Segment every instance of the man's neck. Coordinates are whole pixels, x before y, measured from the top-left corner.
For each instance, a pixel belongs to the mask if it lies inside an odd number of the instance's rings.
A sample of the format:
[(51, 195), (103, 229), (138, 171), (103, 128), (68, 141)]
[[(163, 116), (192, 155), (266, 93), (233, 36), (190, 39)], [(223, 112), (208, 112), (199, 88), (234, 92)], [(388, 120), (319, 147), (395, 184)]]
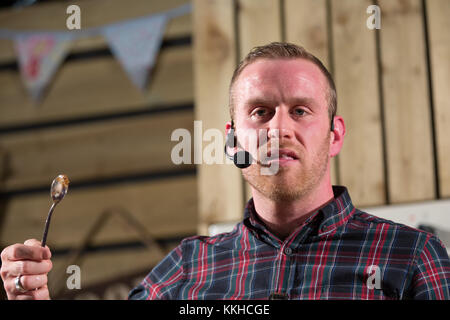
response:
[(334, 196), (331, 184), (329, 184), (317, 190), (312, 191), (300, 198), (292, 201), (275, 201), (266, 197), (256, 190), (252, 188), (253, 199), (255, 208), (259, 218), (261, 219), (269, 230), (282, 240), (284, 240), (317, 210), (324, 206), (334, 199)]

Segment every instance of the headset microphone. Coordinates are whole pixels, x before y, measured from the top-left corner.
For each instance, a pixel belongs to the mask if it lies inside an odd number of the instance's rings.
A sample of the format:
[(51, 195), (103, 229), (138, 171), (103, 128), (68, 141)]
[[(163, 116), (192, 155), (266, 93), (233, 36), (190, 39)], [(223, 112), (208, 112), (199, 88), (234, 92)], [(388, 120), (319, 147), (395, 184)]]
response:
[(253, 161), (252, 157), (250, 153), (244, 150), (240, 151), (239, 151), (234, 154), (233, 159), (234, 164), (239, 168), (242, 169), (249, 167), (252, 163)]
[(252, 164), (253, 160), (253, 159), (250, 153), (244, 150), (238, 151), (232, 156), (228, 154), (227, 149), (227, 147), (234, 148), (237, 144), (237, 140), (235, 135), (234, 134), (234, 124), (232, 120), (232, 126), (227, 135), (225, 145), (224, 152), (228, 159), (232, 160), (236, 167), (243, 169), (248, 167)]

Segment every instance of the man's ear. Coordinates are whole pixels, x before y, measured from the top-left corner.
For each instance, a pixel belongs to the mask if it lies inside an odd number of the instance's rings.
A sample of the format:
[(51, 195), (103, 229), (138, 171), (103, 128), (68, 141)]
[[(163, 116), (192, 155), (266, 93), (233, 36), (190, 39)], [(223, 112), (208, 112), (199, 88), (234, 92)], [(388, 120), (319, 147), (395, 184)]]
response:
[(344, 120), (341, 116), (335, 116), (333, 120), (334, 126), (334, 127), (330, 134), (330, 156), (333, 157), (337, 155), (341, 151), (343, 144), (346, 131)]

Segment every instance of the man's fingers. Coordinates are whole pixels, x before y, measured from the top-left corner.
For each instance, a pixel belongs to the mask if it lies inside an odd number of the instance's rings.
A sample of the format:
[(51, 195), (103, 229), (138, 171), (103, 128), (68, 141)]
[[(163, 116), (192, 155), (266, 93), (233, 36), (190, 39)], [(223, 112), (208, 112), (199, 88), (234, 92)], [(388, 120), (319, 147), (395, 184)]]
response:
[(25, 241), (24, 244), (30, 246), (41, 246), (41, 242), (39, 240), (35, 239), (29, 239)]
[(24, 260), (30, 260), (39, 261), (45, 259), (49, 259), (50, 252), (48, 248), (44, 248), (40, 247), (27, 245), (23, 244), (14, 244), (4, 249), (2, 253), (2, 260), (6, 259), (11, 261)]
[[(30, 246), (43, 248), (41, 244), (42, 244), (41, 241), (40, 241), (36, 239), (29, 239), (24, 242), (24, 245)], [(44, 254), (43, 258), (45, 259), (49, 259), (51, 258), (51, 254), (50, 250), (47, 245), (45, 247)]]
[[(6, 247), (1, 253), (1, 263), (0, 274), (4, 284), (8, 299), (18, 299), (22, 300), (27, 299), (49, 299), (49, 294), (47, 286), (47, 273), (51, 271), (52, 267), (51, 257), (51, 253), (48, 247), (43, 248), (38, 240), (34, 239), (30, 239), (21, 244), (16, 244)], [(25, 292), (16, 288), (15, 281), (20, 275), (20, 283)]]
[(22, 290), (18, 290), (15, 285), (17, 277), (11, 278), (6, 281), (4, 286), (7, 293), (14, 295), (22, 295), (27, 294), (32, 291), (38, 288), (47, 287), (47, 275), (43, 274), (44, 275), (24, 276), (20, 276), (20, 283), (22, 287), (26, 292), (22, 292)]
[(10, 271), (10, 276), (27, 275), (34, 275), (45, 274), (49, 272), (52, 268), (52, 264), (51, 260), (45, 260), (38, 262), (33, 261), (29, 260), (24, 260), (20, 261), (15, 261), (12, 265)]
[(20, 281), (22, 285), (23, 288), (28, 291), (38, 288), (42, 287), (47, 284), (47, 276), (46, 274), (43, 274), (39, 275), (27, 275), (21, 276)]
[(15, 300), (34, 300), (33, 296), (31, 295), (26, 294), (23, 294), (15, 296)]
[(45, 286), (36, 290), (32, 290), (25, 293), (22, 293), (16, 296), (15, 297), (16, 300), (48, 300), (49, 298), (49, 292), (47, 286)]

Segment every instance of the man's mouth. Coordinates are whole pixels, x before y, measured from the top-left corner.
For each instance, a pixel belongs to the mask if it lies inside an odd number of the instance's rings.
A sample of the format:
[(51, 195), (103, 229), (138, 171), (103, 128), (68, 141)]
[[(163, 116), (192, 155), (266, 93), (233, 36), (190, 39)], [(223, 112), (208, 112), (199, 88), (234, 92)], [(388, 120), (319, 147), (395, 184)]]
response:
[(292, 150), (283, 148), (278, 150), (278, 154), (276, 153), (272, 154), (271, 150), (269, 150), (266, 157), (265, 158), (263, 154), (262, 161), (265, 164), (269, 164), (274, 161), (285, 162), (298, 160), (299, 158), (296, 153)]
[(286, 155), (282, 155), (278, 158), (281, 159), (295, 160), (294, 159), (294, 158), (290, 156)]

